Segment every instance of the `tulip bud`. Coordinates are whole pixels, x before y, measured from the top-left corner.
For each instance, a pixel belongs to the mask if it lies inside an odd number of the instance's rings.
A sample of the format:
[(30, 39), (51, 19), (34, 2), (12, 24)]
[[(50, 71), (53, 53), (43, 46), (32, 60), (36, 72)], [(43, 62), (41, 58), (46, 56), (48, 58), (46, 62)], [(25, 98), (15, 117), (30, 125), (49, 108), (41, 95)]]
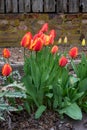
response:
[(59, 38), (58, 43), (59, 44), (63, 43), (62, 42), (62, 38)]
[(63, 67), (66, 66), (67, 62), (68, 64), (68, 59), (64, 56), (62, 56), (59, 61), (59, 66)]
[(12, 71), (12, 67), (8, 64), (5, 64), (2, 68), (2, 75), (5, 76), (9, 76)]
[(40, 30), (40, 32), (44, 32), (43, 33), (48, 31), (48, 23), (45, 23)]
[(85, 46), (86, 44), (85, 37), (82, 41), (82, 46)]
[(70, 49), (69, 54), (71, 58), (76, 58), (78, 54), (78, 48), (76, 47), (72, 47), (74, 48)]
[(64, 42), (65, 43), (67, 43), (68, 40), (66, 36), (65, 35)]
[(21, 46), (27, 48), (25, 47), (29, 47), (31, 43), (32, 37), (32, 36), (31, 32), (27, 32), (29, 33), (26, 33), (23, 37), (21, 41)]
[(5, 47), (2, 53), (3, 57), (5, 58), (9, 58), (11, 55), (10, 51), (7, 49)]
[(51, 53), (54, 54), (58, 52), (58, 46), (54, 45), (51, 50)]

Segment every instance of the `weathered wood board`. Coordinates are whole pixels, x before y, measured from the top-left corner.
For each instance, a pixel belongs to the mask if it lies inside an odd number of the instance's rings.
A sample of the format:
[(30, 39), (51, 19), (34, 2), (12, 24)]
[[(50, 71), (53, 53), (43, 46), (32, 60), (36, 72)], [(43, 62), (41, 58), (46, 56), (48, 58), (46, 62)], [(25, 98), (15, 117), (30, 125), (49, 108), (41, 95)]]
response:
[(5, 12), (4, 5), (4, 0), (0, 0), (0, 13), (4, 13)]
[(29, 0), (25, 0), (25, 12), (30, 12), (31, 10), (31, 1)]
[(57, 0), (57, 4), (56, 2), (57, 6), (57, 12), (59, 13), (63, 13), (67, 12), (67, 4), (68, 6), (67, 0)]
[(52, 0), (50, 3), (50, 0), (44, 0), (44, 12), (55, 12), (55, 3), (56, 5), (55, 0)]
[(19, 0), (19, 11), (20, 13), (24, 12), (24, 0)]
[(18, 11), (18, 4), (17, 0), (6, 0), (6, 13), (17, 13)]
[(79, 0), (69, 0), (69, 11), (70, 13), (74, 13), (79, 12)]
[(32, 12), (43, 12), (43, 0), (32, 0)]
[(87, 0), (80, 0), (80, 4), (82, 7), (82, 12), (87, 12)]
[(82, 12), (87, 12), (87, 0), (0, 0), (0, 13), (23, 13), (28, 12), (26, 13), (38, 12), (45, 13), (43, 12), (63, 13), (79, 13), (80, 11), (80, 6), (82, 9), (81, 13)]

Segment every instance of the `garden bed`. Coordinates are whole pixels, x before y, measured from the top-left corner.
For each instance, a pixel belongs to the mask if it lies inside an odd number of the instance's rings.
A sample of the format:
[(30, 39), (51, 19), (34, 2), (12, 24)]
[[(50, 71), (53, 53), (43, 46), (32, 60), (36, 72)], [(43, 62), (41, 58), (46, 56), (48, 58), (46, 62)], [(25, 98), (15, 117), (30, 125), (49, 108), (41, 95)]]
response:
[[(7, 114), (5, 119), (6, 119), (5, 121), (1, 122), (0, 123), (0, 130), (86, 130), (87, 128), (87, 114), (85, 113), (83, 113), (83, 119), (80, 121), (76, 121), (69, 118), (65, 116), (64, 115), (64, 119), (61, 119), (57, 113), (55, 112), (53, 112), (49, 110), (50, 111), (47, 111), (42, 115), (40, 119), (36, 120), (34, 118), (34, 114), (29, 115), (24, 111), (17, 113), (14, 112), (12, 113)], [(15, 70), (19, 70), (20, 73), (23, 73), (23, 65), (24, 61), (23, 56), (23, 50), (24, 52), (23, 48), (10, 48), (8, 49), (12, 52), (11, 63), (14, 69)], [(59, 50), (60, 52), (69, 51), (70, 48), (74, 46), (74, 45), (70, 44), (72, 45), (66, 44), (67, 45), (62, 44), (64, 45), (57, 45), (59, 46)], [(79, 49), (79, 53), (84, 52), (87, 54), (87, 46), (82, 47), (81, 45), (77, 45), (77, 46)], [(80, 55), (79, 55), (76, 60), (76, 63), (79, 59), (80, 61)], [(0, 48), (0, 52), (2, 52), (2, 49), (4, 48)], [(0, 65), (0, 69), (1, 67), (3, 65)]]
[(61, 119), (58, 114), (58, 113), (53, 112), (51, 111), (47, 111), (42, 115), (40, 119), (36, 120), (35, 121), (34, 114), (29, 115), (24, 111), (21, 112), (17, 114), (18, 113), (11, 113), (6, 117), (6, 121), (0, 122), (0, 130), (86, 130), (87, 128), (87, 114), (85, 113), (83, 113), (83, 119), (80, 121), (76, 121), (69, 118), (65, 116), (64, 115), (64, 119)]

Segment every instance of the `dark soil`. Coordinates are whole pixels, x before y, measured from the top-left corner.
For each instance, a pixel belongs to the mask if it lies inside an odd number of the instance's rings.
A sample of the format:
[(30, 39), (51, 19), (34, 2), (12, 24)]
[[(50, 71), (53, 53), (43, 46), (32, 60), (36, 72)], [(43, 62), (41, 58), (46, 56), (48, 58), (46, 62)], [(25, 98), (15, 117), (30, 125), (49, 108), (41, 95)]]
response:
[[(76, 121), (69, 118), (65, 116), (64, 115), (64, 119), (61, 119), (58, 114), (58, 113), (53, 112), (51, 111), (47, 111), (42, 115), (40, 119), (36, 120), (34, 118), (34, 114), (28, 115), (28, 113), (24, 111), (17, 113), (13, 112), (15, 113), (10, 113), (6, 115), (5, 121), (1, 121), (0, 124), (0, 130), (87, 130), (87, 114), (85, 113), (83, 113), (83, 119), (80, 121)], [(23, 57), (23, 50), (24, 52), (23, 48), (9, 48), (9, 49), (11, 52), (11, 63), (15, 65), (21, 65), (21, 62), (22, 64), (24, 60)], [(59, 50), (60, 52), (69, 51), (69, 49), (73, 47), (73, 46), (77, 46), (79, 49), (79, 53), (84, 52), (87, 54), (87, 46), (82, 47), (81, 45), (74, 45), (70, 44), (68, 45), (59, 45)], [(1, 54), (1, 53), (3, 49), (4, 48), (0, 48), (0, 56)], [(80, 59), (80, 57), (79, 55), (77, 59)], [(1, 67), (0, 69), (1, 71)]]
[(69, 118), (65, 116), (64, 119), (61, 119), (58, 115), (57, 113), (51, 111), (47, 111), (42, 115), (40, 119), (36, 120), (35, 121), (34, 114), (28, 115), (29, 114), (24, 111), (21, 112), (17, 114), (18, 113), (11, 113), (11, 114), (7, 116), (6, 121), (2, 122), (0, 122), (0, 130), (87, 130), (87, 114), (83, 114), (83, 120), (81, 121), (76, 121)]

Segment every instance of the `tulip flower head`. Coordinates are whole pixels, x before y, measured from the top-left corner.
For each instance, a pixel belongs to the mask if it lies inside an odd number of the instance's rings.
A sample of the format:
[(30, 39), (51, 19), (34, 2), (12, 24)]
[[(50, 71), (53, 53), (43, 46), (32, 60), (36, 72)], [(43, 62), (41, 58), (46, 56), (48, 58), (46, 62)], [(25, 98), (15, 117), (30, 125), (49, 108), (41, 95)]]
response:
[(56, 31), (54, 29), (50, 31), (50, 35), (52, 35), (55, 39), (56, 35)]
[(51, 50), (51, 53), (54, 54), (58, 52), (58, 46), (54, 45)]
[(74, 48), (70, 49), (69, 54), (71, 58), (76, 58), (78, 54), (78, 48), (76, 47), (72, 47)]
[(40, 51), (42, 49), (43, 45), (43, 40), (40, 38), (36, 38), (33, 42), (32, 40), (31, 50), (38, 51)]
[(59, 44), (63, 43), (62, 42), (62, 38), (59, 38), (58, 43)]
[(5, 64), (2, 68), (2, 75), (5, 76), (9, 76), (12, 71), (12, 67), (8, 64)]
[(45, 23), (40, 30), (40, 32), (44, 32), (43, 33), (48, 31), (48, 23)]
[(65, 43), (67, 43), (68, 40), (66, 36), (65, 35), (64, 42)]
[(26, 48), (30, 46), (32, 38), (32, 36), (31, 32), (29, 32), (25, 34), (21, 41), (21, 46)]
[(6, 58), (10, 58), (11, 54), (9, 50), (6, 48), (5, 47), (2, 53), (3, 57)]
[(82, 46), (85, 46), (86, 44), (85, 38), (83, 38), (82, 42)]
[(68, 59), (64, 56), (62, 56), (59, 60), (59, 66), (62, 67), (66, 66), (67, 62), (68, 64)]

